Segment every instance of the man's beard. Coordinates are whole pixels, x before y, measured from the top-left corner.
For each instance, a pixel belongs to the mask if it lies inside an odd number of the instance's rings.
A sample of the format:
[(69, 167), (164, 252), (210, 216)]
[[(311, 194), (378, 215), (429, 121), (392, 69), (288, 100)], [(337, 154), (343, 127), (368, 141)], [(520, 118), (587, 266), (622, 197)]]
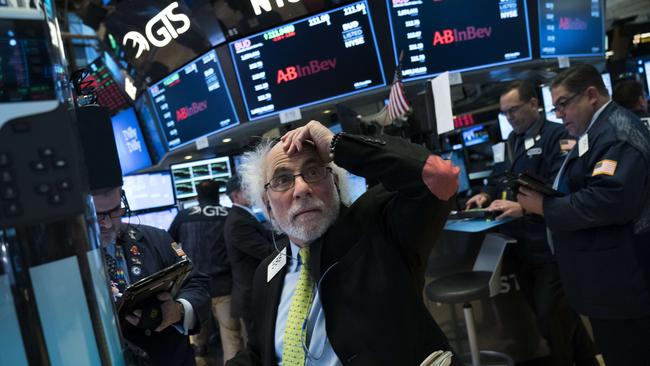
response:
[[(307, 196), (294, 204), (290, 207), (286, 217), (287, 222), (277, 222), (278, 228), (291, 238), (295, 238), (304, 242), (309, 243), (322, 236), (338, 217), (340, 209), (340, 199), (337, 190), (332, 190), (332, 194), (326, 198), (325, 202), (311, 196)], [(315, 219), (310, 219), (311, 215), (307, 214), (296, 217), (294, 217), (297, 213), (312, 209), (316, 209), (320, 211), (319, 216)]]

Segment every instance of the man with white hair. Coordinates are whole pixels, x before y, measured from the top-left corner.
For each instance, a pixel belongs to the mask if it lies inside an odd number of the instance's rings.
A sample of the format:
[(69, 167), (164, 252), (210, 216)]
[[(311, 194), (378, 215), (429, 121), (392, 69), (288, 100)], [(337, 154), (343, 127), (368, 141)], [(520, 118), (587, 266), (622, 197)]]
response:
[[(290, 244), (283, 248), (276, 247), (275, 252), (261, 263), (255, 274), (253, 289), (253, 309), (256, 331), (246, 350), (230, 361), (228, 365), (368, 365), (418, 365), (433, 352), (450, 349), (448, 341), (423, 304), (424, 273), (429, 253), (450, 211), (449, 199), (456, 193), (458, 169), (422, 147), (400, 139), (385, 137), (381, 139), (333, 133), (315, 120), (305, 126), (289, 132), (277, 143), (265, 143), (246, 155), (241, 169), (245, 191), (265, 212), (277, 231), (287, 234)], [(354, 174), (381, 182), (348, 207), (342, 203), (341, 181), (346, 173), (333, 162)]]

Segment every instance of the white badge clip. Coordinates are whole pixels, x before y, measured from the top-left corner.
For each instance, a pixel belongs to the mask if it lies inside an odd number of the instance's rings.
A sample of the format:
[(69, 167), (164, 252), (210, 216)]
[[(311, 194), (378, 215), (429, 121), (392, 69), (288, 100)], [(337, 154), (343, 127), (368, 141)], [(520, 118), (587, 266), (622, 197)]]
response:
[(535, 141), (533, 137), (525, 139), (525, 146), (524, 144), (526, 151), (535, 145)]
[(579, 157), (581, 157), (588, 151), (589, 147), (588, 134), (586, 133), (581, 137), (580, 138), (578, 144), (578, 149)]
[(287, 261), (286, 246), (272, 261), (267, 268), (267, 282), (270, 282), (271, 279), (286, 265)]
[(505, 144), (503, 141), (492, 146), (493, 155), (494, 159), (494, 163), (500, 163), (505, 161)]

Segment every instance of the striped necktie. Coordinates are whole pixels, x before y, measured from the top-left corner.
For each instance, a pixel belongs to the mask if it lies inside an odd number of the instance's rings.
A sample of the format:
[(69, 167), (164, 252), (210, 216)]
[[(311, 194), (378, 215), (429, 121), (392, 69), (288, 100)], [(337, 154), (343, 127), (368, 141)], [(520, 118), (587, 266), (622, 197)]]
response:
[(282, 362), (283, 366), (304, 366), (305, 362), (305, 352), (303, 346), (302, 337), (303, 325), (308, 315), (313, 293), (313, 284), (310, 277), (309, 264), (309, 247), (299, 249), (299, 255), (302, 263), (298, 281), (292, 297), (283, 339)]

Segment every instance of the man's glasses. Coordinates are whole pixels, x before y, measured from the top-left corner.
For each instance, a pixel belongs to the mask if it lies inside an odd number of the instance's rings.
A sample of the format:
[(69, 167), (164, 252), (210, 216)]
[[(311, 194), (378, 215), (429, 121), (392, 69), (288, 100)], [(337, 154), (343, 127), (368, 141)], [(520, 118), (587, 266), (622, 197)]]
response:
[(553, 113), (562, 113), (565, 109), (575, 98), (585, 92), (583, 91), (585, 90), (578, 92), (567, 98), (558, 102), (554, 106), (551, 110), (550, 112)]
[(115, 219), (121, 218), (125, 213), (125, 208), (121, 206), (121, 204), (117, 207), (109, 211), (105, 212), (98, 212), (96, 213), (98, 222), (103, 222), (106, 218)]
[(500, 111), (499, 114), (505, 117), (514, 115), (517, 111), (523, 107), (526, 103), (522, 103), (524, 104), (517, 105), (510, 108), (505, 111)]
[(295, 178), (300, 175), (306, 183), (315, 183), (324, 179), (332, 170), (330, 167), (320, 166), (316, 166), (307, 168), (298, 174), (283, 174), (273, 177), (269, 182), (264, 185), (264, 189), (270, 189), (276, 192), (284, 192), (295, 186)]

